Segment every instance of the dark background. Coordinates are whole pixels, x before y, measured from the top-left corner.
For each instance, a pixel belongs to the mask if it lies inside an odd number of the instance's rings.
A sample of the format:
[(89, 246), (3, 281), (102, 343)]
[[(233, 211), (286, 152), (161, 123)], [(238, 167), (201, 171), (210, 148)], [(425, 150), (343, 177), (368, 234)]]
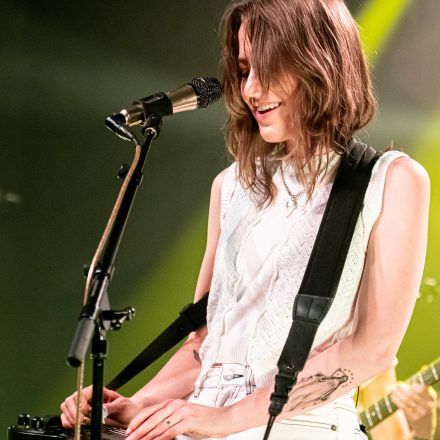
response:
[[(139, 2), (1, 1), (0, 86), (0, 249), (1, 323), (0, 430), (15, 422), (17, 412), (39, 415), (58, 412), (59, 403), (75, 388), (75, 373), (64, 361), (83, 298), (82, 267), (92, 256), (121, 184), (115, 177), (121, 163), (131, 161), (134, 149), (104, 128), (104, 117), (153, 92), (171, 90), (196, 76), (217, 74), (217, 26), (226, 0), (151, 0)], [(165, 120), (160, 138), (154, 143), (145, 170), (145, 176), (119, 252), (110, 294), (113, 307), (135, 306), (138, 316), (118, 333), (109, 334), (110, 347), (106, 376), (109, 380), (163, 328), (192, 297), (204, 245), (209, 194), (212, 178), (228, 164), (223, 139), (224, 110), (220, 102), (207, 109), (180, 114)], [(426, 277), (439, 278), (439, 204), (440, 84), (436, 75), (440, 67), (438, 24), (440, 16), (437, 0), (403, 1), (348, 1), (351, 11), (358, 17), (374, 68), (373, 73), (381, 110), (377, 119), (361, 137), (377, 148), (384, 149), (391, 140), (422, 163), (430, 171), (432, 182), (432, 209)], [(424, 288), (399, 356), (399, 376), (403, 379), (439, 355), (438, 342), (440, 305), (436, 290)], [(148, 379), (155, 367), (122, 390), (129, 394)], [(394, 19), (384, 22), (387, 32), (377, 28), (378, 17), (388, 14)]]

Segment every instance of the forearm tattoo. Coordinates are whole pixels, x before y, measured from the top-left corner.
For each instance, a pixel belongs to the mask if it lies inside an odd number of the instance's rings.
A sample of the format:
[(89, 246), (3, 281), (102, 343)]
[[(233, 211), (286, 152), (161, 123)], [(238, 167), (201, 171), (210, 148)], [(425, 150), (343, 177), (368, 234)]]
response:
[(201, 357), (200, 359), (199, 352), (195, 350), (193, 350), (194, 359), (199, 363), (202, 364)]
[(348, 387), (353, 381), (353, 374), (350, 370), (344, 369), (337, 369), (333, 374), (329, 375), (318, 373), (310, 377), (301, 379), (294, 387), (291, 392), (289, 397), (288, 406), (289, 411), (292, 411), (296, 409), (302, 409), (319, 404), (329, 399), (332, 394), (340, 387)]

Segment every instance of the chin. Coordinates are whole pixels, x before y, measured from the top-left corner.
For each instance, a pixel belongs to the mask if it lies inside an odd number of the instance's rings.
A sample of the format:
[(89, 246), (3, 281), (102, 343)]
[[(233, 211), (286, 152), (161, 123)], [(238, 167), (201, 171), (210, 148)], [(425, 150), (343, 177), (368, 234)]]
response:
[(272, 143), (280, 143), (285, 141), (286, 140), (285, 136), (281, 135), (278, 130), (273, 130), (273, 128), (269, 127), (261, 127), (260, 125), (260, 135), (265, 142)]

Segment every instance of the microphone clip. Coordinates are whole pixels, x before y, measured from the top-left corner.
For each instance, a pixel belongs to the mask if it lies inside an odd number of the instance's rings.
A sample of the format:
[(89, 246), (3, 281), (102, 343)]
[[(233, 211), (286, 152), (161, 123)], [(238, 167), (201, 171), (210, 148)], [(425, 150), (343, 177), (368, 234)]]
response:
[(146, 117), (145, 121), (145, 125), (142, 129), (142, 134), (143, 132), (144, 138), (147, 134), (151, 133), (153, 135), (153, 139), (155, 139), (159, 136), (162, 124), (162, 116), (156, 113), (151, 113)]
[(117, 114), (115, 113), (105, 119), (105, 124), (107, 128), (118, 136), (122, 139), (128, 141), (133, 142), (136, 144), (138, 143), (135, 135), (128, 127), (125, 123), (124, 117), (119, 113)]
[[(122, 113), (115, 113), (105, 119), (105, 124), (108, 129), (114, 133), (119, 137), (124, 140), (132, 142), (136, 145), (139, 144), (138, 140), (133, 132), (128, 126), (125, 121), (126, 121)], [(155, 139), (159, 136), (162, 123), (162, 118), (160, 114), (154, 113), (149, 113), (145, 118), (145, 122), (143, 125), (142, 132), (145, 137), (148, 134), (152, 134), (153, 139)]]

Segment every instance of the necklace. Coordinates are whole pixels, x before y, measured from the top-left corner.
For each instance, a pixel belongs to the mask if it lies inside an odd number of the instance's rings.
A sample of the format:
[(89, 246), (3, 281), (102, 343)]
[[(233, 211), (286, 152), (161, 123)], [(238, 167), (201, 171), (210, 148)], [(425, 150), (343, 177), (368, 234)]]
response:
[(290, 197), (290, 199), (286, 204), (286, 208), (290, 208), (293, 210), (292, 211), (296, 209), (298, 205), (298, 199), (307, 192), (303, 189), (299, 192), (295, 194), (292, 193), (289, 188), (285, 180), (285, 179), (282, 162), (280, 162), (280, 171), (282, 182), (286, 191)]

